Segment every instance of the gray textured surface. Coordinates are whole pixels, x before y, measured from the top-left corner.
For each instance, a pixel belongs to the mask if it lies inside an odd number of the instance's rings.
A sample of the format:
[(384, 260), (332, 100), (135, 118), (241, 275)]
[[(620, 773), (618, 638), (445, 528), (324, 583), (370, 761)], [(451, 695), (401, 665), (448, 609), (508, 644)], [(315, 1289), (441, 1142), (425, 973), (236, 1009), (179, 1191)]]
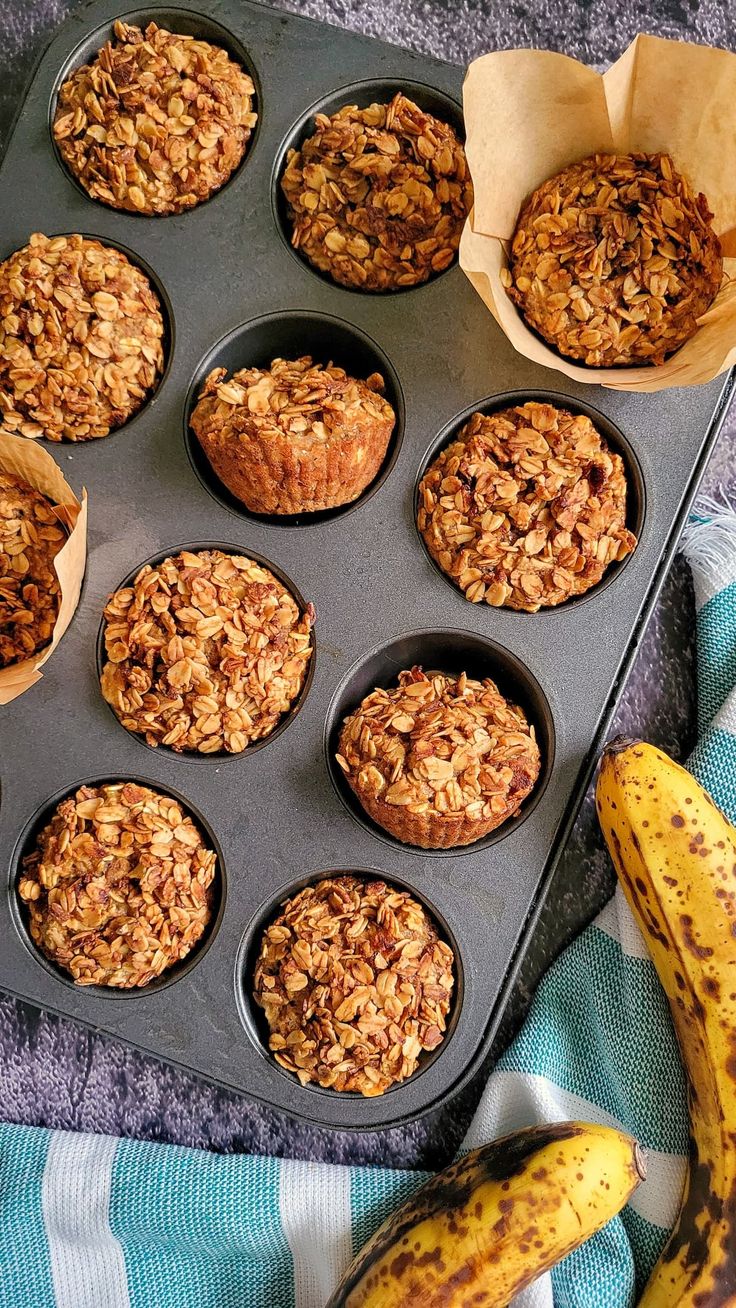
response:
[[(407, 1129), (365, 1137), (329, 1134), (298, 1125), (243, 1099), (224, 1093), (25, 1005), (0, 999), (0, 1117), (7, 1120), (129, 1135), (229, 1151), (251, 1151), (399, 1166), (435, 1165), (447, 1159), (461, 1137), (478, 1096), (482, 1078), (448, 1109)], [(728, 0), (659, 0), (654, 5), (636, 2), (617, 8), (592, 0), (549, 0), (541, 4), (423, 0), (309, 0), (282, 6), (462, 63), (488, 49), (524, 44), (555, 48), (599, 64), (614, 58), (638, 29), (736, 46), (734, 15)], [(676, 754), (685, 754), (692, 743), (694, 724), (694, 671), (692, 591), (686, 567), (679, 559), (671, 572), (643, 642), (618, 715), (618, 729), (645, 735)], [(544, 967), (611, 892), (611, 874), (594, 822), (591, 804), (587, 803), (562, 861), (507, 1020), (505, 1038), (514, 1028)], [(33, 61), (71, 5), (55, 0), (28, 5), (22, 0), (6, 0), (0, 11), (0, 141), (4, 138)], [(732, 465), (736, 444), (736, 421), (732, 418), (708, 469), (707, 488), (735, 485)]]

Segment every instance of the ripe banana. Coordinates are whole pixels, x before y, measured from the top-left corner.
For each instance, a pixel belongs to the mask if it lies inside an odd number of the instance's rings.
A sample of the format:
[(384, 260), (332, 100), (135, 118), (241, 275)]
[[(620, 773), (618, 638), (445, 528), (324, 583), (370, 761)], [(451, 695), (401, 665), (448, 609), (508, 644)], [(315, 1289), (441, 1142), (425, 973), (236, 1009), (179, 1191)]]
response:
[(505, 1308), (515, 1294), (584, 1241), (619, 1211), (645, 1174), (639, 1147), (630, 1137), (608, 1127), (568, 1122), (529, 1128), (477, 1149), (430, 1180), (379, 1229), (351, 1266), (326, 1308), (459, 1308), (471, 1304), (489, 1308)]
[(647, 943), (671, 1008), (688, 1081), (691, 1143), (688, 1173), (678, 1223), (640, 1301), (640, 1308), (724, 1308), (736, 1305), (736, 831), (692, 776), (657, 749), (638, 741), (617, 740), (610, 745), (602, 761), (596, 796), (599, 819), (622, 886)]

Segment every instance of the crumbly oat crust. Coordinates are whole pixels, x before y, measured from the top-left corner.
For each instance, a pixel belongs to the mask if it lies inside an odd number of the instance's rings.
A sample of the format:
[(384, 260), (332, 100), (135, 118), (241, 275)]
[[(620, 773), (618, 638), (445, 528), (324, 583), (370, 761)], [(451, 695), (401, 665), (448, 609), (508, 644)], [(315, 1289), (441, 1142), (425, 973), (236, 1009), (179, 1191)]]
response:
[(486, 416), (476, 412), (455, 439), (435, 459), (420, 483), (417, 524), (431, 556), (471, 601), (532, 612), (560, 604), (598, 584), (610, 564), (627, 556), (636, 545), (636, 537), (625, 527), (627, 486), (622, 456), (611, 451), (588, 417), (542, 403), (531, 402)]
[(0, 416), (6, 427), (27, 437), (79, 441), (106, 436), (138, 411), (152, 390), (163, 369), (163, 321), (159, 301), (145, 275), (118, 250), (79, 235), (48, 237), (36, 232), (27, 245), (0, 264)]
[(173, 214), (192, 208), (221, 187), (240, 163), (258, 118), (253, 108), (254, 85), (250, 76), (219, 47), (193, 37), (167, 31), (151, 22), (144, 31), (119, 20), (114, 23), (115, 39), (106, 43), (92, 62), (76, 69), (60, 89), (53, 125), (54, 138), (65, 163), (92, 198), (118, 209), (147, 214)]
[(381, 393), (384, 379), (376, 372), (365, 381), (354, 379), (332, 364), (322, 367), (308, 355), (294, 361), (275, 358), (269, 369), (245, 368), (227, 378), (225, 369), (215, 369), (207, 377), (190, 423), (217, 477), (251, 512), (281, 514), (316, 511), (352, 502), (372, 483), (383, 463), (395, 422), (394, 410)]
[(269, 735), (295, 702), (303, 686), (312, 652), (311, 627), (315, 616), (312, 604), (302, 614), (293, 596), (272, 573), (249, 558), (211, 549), (195, 552), (183, 551), (153, 567), (144, 565), (132, 584), (113, 593), (104, 610), (106, 660), (100, 680), (103, 695), (127, 730), (143, 734), (147, 743), (206, 754), (242, 752), (248, 745)]
[(721, 248), (710, 222), (712, 218), (705, 195), (695, 194), (666, 153), (592, 156), (575, 163), (537, 189), (522, 208), (512, 243), (510, 265), (502, 275), (509, 295), (532, 328), (563, 355), (594, 367), (611, 367), (661, 363), (697, 331), (697, 320), (711, 305), (722, 280)]
[(339, 1091), (355, 1091), (372, 1098), (413, 1074), (423, 1051), (433, 1050), (443, 1041), (454, 982), (454, 956), (423, 907), (406, 892), (380, 881), (367, 881), (345, 874), (308, 886), (288, 901), (264, 934), (254, 975), (254, 998), (264, 1010), (270, 1031), (269, 1047), (282, 1067), (296, 1074), (303, 1086), (310, 1082)]
[(77, 984), (129, 988), (144, 986), (186, 956), (201, 937), (211, 917), (216, 854), (206, 847), (198, 828), (175, 800), (131, 781), (83, 787), (58, 805), (49, 823), (39, 835), (36, 849), (25, 860), (17, 891), (28, 909), (31, 937), (47, 957), (69, 972)]
[(51, 501), (17, 476), (0, 469), (0, 668), (31, 657), (50, 643), (61, 600), (61, 589), (53, 561), (65, 543), (66, 535)]
[(373, 690), (343, 722), (336, 759), (366, 813), (399, 841), (425, 848), (447, 848), (471, 843), (494, 830), (516, 812), (537, 781), (541, 762), (534, 731), (521, 709), (507, 702), (491, 679), (478, 680), (415, 668), (400, 673), (397, 687)]
[(344, 286), (369, 290), (385, 290), (416, 285), (448, 267), (456, 255), (464, 222), (472, 204), (472, 186), (462, 145), (451, 126), (424, 112), (400, 92), (387, 104), (373, 104), (363, 109), (348, 104), (332, 115), (316, 114), (316, 131), (297, 151), (291, 150), (281, 183), (293, 225), (292, 243), (313, 265)]

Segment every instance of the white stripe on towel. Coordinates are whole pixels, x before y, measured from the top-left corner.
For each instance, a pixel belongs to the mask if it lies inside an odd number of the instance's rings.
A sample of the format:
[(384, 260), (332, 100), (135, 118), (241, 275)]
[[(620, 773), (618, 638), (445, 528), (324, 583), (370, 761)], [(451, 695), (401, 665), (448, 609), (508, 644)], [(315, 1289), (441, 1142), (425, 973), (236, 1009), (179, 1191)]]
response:
[(714, 719), (713, 725), (722, 731), (736, 736), (736, 695), (732, 692), (728, 697)]
[(646, 959), (650, 957), (642, 936), (635, 922), (620, 886), (617, 885), (614, 896), (609, 900), (593, 923), (595, 927), (619, 944), (624, 955), (631, 958)]
[(352, 1225), (350, 1195), (350, 1168), (283, 1159), (280, 1168), (280, 1187), (279, 1198), (282, 1227), (293, 1257), (295, 1294), (295, 1308), (322, 1308), (349, 1264), (352, 1256)]
[[(622, 1129), (621, 1124), (597, 1105), (558, 1086), (543, 1076), (497, 1069), (491, 1080), (492, 1096), (487, 1103), (483, 1097), (463, 1144), (463, 1149), (468, 1149), (535, 1123), (573, 1120), (594, 1122)], [(629, 1201), (630, 1207), (646, 1220), (663, 1228), (673, 1226), (678, 1211), (686, 1169), (685, 1159), (659, 1150), (646, 1149), (647, 1179), (634, 1193)]]
[(122, 1246), (112, 1232), (109, 1219), (109, 1206), (113, 1164), (118, 1142), (115, 1138), (55, 1131), (50, 1140), (42, 1184), (42, 1210), (48, 1244), (56, 1308), (131, 1308)]

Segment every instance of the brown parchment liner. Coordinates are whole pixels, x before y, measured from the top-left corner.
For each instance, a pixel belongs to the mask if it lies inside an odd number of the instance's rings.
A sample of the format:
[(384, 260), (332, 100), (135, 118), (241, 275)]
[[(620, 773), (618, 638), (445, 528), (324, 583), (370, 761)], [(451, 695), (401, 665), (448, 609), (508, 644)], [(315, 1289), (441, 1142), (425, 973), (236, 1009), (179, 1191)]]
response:
[(0, 705), (8, 704), (37, 682), (42, 676), (40, 669), (50, 657), (67, 629), (77, 607), (85, 570), (87, 525), (87, 494), (83, 490), (81, 501), (75, 495), (52, 456), (35, 441), (0, 431), (0, 468), (21, 477), (32, 487), (47, 496), (57, 508), (57, 516), (68, 532), (68, 538), (52, 563), (60, 581), (61, 599), (51, 643), (32, 657), (0, 669)]
[[(641, 392), (707, 382), (736, 363), (736, 53), (640, 34), (604, 75), (565, 55), (531, 49), (496, 52), (481, 57), (470, 64), (464, 85), (466, 151), (474, 186), (475, 204), (462, 235), (459, 257), (464, 271), (516, 350), (534, 362), (557, 370), (579, 382)], [(502, 287), (500, 275), (522, 203), (539, 185), (568, 165), (594, 153), (650, 153), (666, 151), (696, 191), (703, 191), (714, 214), (713, 226), (723, 248), (724, 275), (720, 290), (695, 334), (662, 365), (631, 368), (590, 368), (566, 359), (545, 344), (528, 327)]]

